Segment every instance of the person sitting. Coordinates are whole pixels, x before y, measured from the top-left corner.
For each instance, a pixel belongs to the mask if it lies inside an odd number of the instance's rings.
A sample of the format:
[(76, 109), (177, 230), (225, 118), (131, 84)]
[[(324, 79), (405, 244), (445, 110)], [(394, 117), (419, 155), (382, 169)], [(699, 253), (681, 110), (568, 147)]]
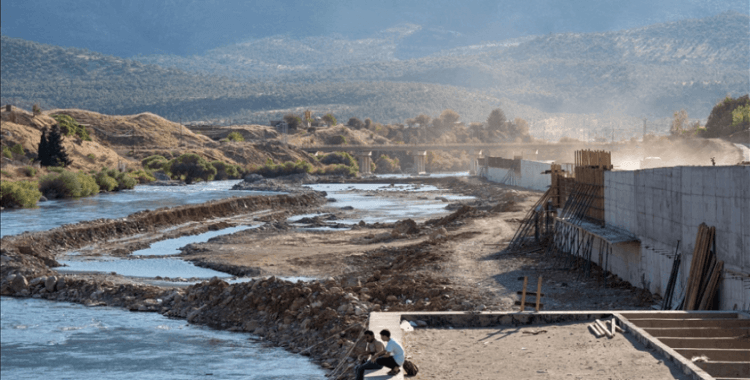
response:
[(405, 354), (402, 346), (392, 338), (391, 340), (391, 334), (389, 330), (385, 329), (380, 332), (381, 340), (386, 343), (385, 349), (372, 356), (371, 361), (374, 360), (376, 364), (392, 369), (387, 374), (391, 376), (398, 374), (400, 372), (400, 368), (403, 364), (405, 359)]
[[(383, 343), (375, 339), (374, 332), (367, 329), (364, 334), (365, 340), (367, 343), (365, 350), (366, 354), (368, 357), (384, 350), (384, 346)], [(369, 369), (377, 370), (383, 368), (383, 366), (374, 362), (374, 359), (367, 358), (365, 362), (361, 364), (356, 367), (356, 380), (363, 380), (364, 376), (364, 372)]]

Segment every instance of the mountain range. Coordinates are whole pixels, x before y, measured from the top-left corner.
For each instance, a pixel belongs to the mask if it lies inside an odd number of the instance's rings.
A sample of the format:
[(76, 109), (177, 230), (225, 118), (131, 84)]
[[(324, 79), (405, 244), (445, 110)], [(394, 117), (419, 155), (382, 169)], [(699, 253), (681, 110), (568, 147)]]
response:
[(617, 31), (534, 35), (450, 47), (404, 59), (404, 51), (427, 32), (423, 25), (403, 23), (358, 39), (331, 34), (324, 37), (280, 35), (234, 43), (189, 56), (169, 55), (141, 55), (128, 59), (76, 48), (65, 48), (2, 36), (2, 101), (20, 104), (37, 102), (49, 107), (78, 107), (105, 113), (154, 112), (173, 119), (260, 122), (305, 108), (334, 112), (340, 120), (350, 117), (370, 117), (381, 122), (400, 122), (421, 113), (436, 115), (444, 108), (453, 108), (467, 121), (484, 121), (492, 108), (502, 106), (508, 115), (535, 120), (567, 114), (585, 114), (587, 119), (601, 118), (601, 114), (654, 119), (669, 118), (674, 111), (685, 108), (692, 118), (705, 119), (715, 103), (726, 95), (743, 95), (750, 87), (747, 68), (750, 63), (750, 17), (743, 13), (729, 12), (710, 17), (662, 23)]

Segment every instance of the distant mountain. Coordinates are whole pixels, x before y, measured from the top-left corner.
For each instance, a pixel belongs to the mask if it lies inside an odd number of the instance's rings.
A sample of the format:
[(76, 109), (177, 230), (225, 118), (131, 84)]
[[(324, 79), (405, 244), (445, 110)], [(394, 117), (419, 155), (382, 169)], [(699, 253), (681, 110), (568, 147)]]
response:
[[(380, 81), (366, 82), (255, 82), (189, 73), (79, 49), (63, 48), (3, 36), (0, 63), (0, 103), (18, 105), (28, 108), (34, 103), (39, 103), (44, 108), (79, 108), (107, 114), (133, 114), (143, 112), (152, 112), (173, 120), (209, 120), (219, 123), (268, 123), (269, 119), (278, 119), (288, 112), (300, 113), (309, 107), (317, 113), (332, 112), (342, 121), (350, 117), (369, 118), (379, 122), (402, 122), (421, 113), (436, 115), (446, 108), (454, 108), (468, 121), (485, 119), (491, 110), (501, 104), (500, 99), (454, 87), (431, 84), (385, 82)], [(516, 106), (509, 101), (503, 104), (509, 116), (524, 111), (524, 106)]]
[(284, 36), (297, 40), (309, 38), (328, 38), (337, 34), (350, 41), (376, 38), (379, 31), (407, 24), (419, 25), (421, 30), (404, 37), (395, 53), (398, 59), (420, 58), (444, 50), (479, 44), (485, 41), (499, 41), (533, 35), (545, 35), (551, 33), (585, 33), (624, 30), (659, 23), (711, 16), (728, 11), (748, 12), (747, 0), (641, 0), (619, 1), (581, 0), (556, 1), (552, 0), (475, 0), (460, 2), (449, 0), (351, 0), (346, 2), (327, 0), (287, 0), (281, 1), (259, 0), (178, 0), (162, 1), (140, 0), (3, 0), (0, 15), (3, 35), (56, 45), (83, 48), (121, 57), (158, 54), (184, 56), (201, 55), (209, 50), (245, 41), (253, 41), (276, 36)]

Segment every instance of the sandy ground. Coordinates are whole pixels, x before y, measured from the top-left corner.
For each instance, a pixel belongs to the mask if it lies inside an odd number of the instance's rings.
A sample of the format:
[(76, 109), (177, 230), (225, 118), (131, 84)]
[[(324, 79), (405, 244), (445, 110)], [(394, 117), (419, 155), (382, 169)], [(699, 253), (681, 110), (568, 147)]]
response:
[(630, 335), (619, 334), (612, 339), (594, 337), (588, 330), (585, 323), (555, 324), (524, 327), (453, 329), (418, 329), (405, 335), (404, 341), (407, 354), (420, 367), (420, 373), (412, 379), (568, 379), (572, 380), (597, 379), (619, 380), (634, 379), (688, 379), (673, 364), (664, 362), (662, 357), (647, 349)]

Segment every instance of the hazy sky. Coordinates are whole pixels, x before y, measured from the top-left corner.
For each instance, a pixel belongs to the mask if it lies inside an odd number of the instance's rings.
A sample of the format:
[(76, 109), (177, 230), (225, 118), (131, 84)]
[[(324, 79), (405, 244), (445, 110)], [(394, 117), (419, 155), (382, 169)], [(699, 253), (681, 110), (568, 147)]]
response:
[(527, 35), (567, 32), (585, 32), (617, 30), (688, 18), (701, 18), (727, 11), (748, 12), (748, 0), (637, 0), (626, 1), (580, 0), (473, 1), (437, 0), (294, 0), (272, 1), (205, 0), (4, 0), (0, 4), (1, 29), (4, 35), (57, 45), (79, 47), (121, 56), (158, 53), (195, 54), (216, 47), (248, 39), (279, 35), (296, 37), (323, 36), (335, 33), (351, 38), (368, 37), (386, 28), (405, 23), (417, 24), (432, 32), (445, 34), (446, 43), (459, 44), (505, 39)]

